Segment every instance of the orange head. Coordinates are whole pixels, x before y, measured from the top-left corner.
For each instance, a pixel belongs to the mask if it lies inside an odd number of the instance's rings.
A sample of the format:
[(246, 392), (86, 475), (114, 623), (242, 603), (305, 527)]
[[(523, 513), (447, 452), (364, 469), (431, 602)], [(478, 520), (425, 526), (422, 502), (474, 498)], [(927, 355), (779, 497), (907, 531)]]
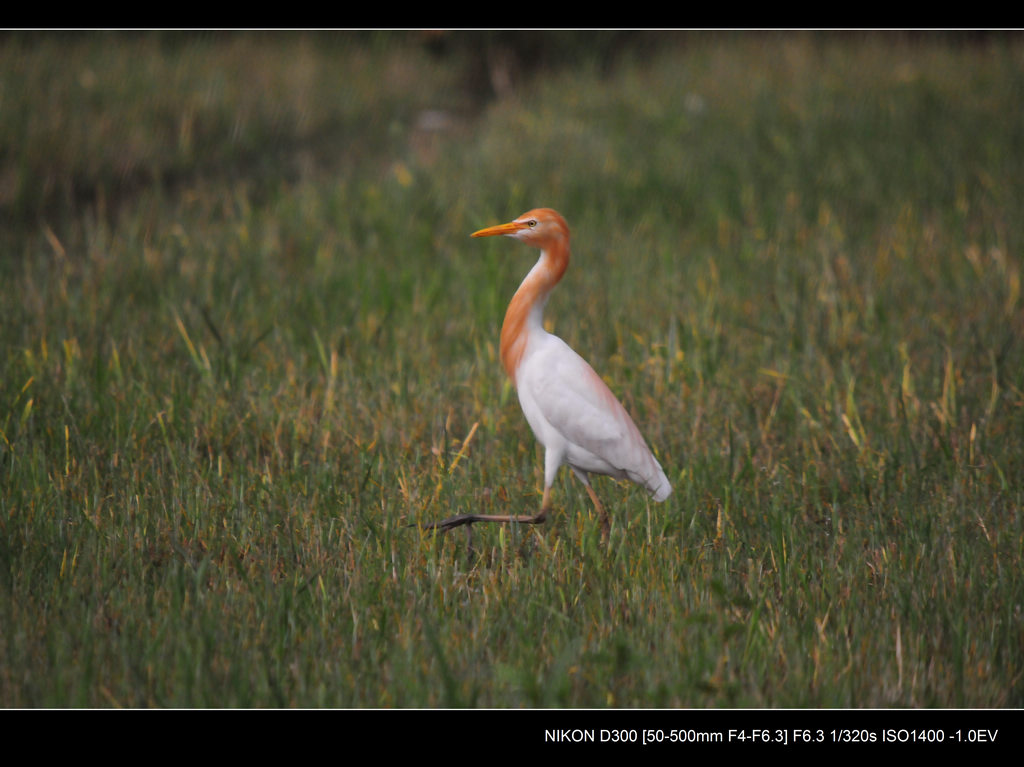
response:
[(473, 233), (471, 237), (479, 237), (503, 235), (512, 237), (534, 247), (545, 249), (551, 244), (561, 241), (567, 244), (569, 237), (569, 229), (563, 217), (551, 208), (538, 208), (525, 213), (511, 222), (482, 229)]

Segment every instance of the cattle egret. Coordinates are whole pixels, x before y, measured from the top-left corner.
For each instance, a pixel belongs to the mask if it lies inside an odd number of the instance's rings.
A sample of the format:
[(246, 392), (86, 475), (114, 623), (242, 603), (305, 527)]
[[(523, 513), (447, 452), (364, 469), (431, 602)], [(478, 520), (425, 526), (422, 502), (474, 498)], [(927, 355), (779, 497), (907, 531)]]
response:
[(665, 501), (672, 489), (664, 471), (651, 452), (629, 414), (587, 362), (560, 339), (543, 328), (543, 312), (550, 293), (564, 275), (570, 261), (569, 230), (564, 218), (554, 210), (542, 208), (527, 212), (511, 222), (475, 231), (473, 237), (505, 235), (541, 250), (541, 255), (514, 295), (506, 312), (500, 336), (500, 355), (504, 367), (516, 389), (524, 415), (545, 452), (544, 488), (540, 510), (536, 515), (499, 515), (465, 514), (425, 526), (429, 529), (445, 530), (482, 521), (534, 524), (544, 523), (551, 506), (551, 489), (559, 468), (566, 463), (583, 484), (599, 516), (604, 536), (610, 528), (608, 515), (590, 483), (590, 474), (630, 480), (644, 487), (656, 502)]

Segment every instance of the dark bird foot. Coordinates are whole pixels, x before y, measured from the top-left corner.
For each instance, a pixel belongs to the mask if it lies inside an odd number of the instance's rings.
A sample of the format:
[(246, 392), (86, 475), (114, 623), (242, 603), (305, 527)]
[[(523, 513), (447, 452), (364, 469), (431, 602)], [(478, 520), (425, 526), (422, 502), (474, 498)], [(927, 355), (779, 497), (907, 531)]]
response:
[(409, 527), (419, 526), (424, 530), (437, 530), (441, 532), (446, 532), (454, 528), (479, 522), (492, 522), (526, 524), (542, 524), (546, 518), (546, 512), (542, 512), (534, 516), (516, 516), (494, 515), (465, 514), (452, 517), (442, 521), (419, 525), (413, 524)]
[(443, 533), (460, 526), (469, 525), (481, 520), (480, 515), (468, 514), (463, 514), (440, 521), (422, 525), (408, 525), (412, 527), (418, 526), (427, 531), (437, 530)]

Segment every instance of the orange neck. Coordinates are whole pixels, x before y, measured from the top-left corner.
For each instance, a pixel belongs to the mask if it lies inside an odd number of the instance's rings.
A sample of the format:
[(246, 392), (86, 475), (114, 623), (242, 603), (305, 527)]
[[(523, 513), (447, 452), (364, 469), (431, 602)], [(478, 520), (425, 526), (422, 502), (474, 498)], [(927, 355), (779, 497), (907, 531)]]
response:
[(568, 237), (545, 242), (540, 258), (523, 281), (514, 295), (506, 312), (500, 336), (500, 354), (503, 365), (512, 382), (516, 384), (516, 372), (522, 359), (531, 332), (543, 331), (543, 310), (550, 292), (561, 279), (568, 267), (570, 256)]

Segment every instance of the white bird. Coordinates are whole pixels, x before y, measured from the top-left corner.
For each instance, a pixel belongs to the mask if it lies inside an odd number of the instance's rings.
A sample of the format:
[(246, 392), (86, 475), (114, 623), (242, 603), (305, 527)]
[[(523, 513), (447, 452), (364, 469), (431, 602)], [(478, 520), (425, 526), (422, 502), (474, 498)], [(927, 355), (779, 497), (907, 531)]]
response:
[(566, 463), (585, 487), (598, 513), (605, 536), (610, 528), (609, 518), (590, 482), (591, 473), (632, 481), (646, 488), (655, 501), (664, 501), (673, 491), (664, 471), (648, 447), (631, 417), (591, 366), (566, 343), (543, 328), (543, 312), (549, 296), (566, 271), (570, 260), (569, 229), (563, 217), (552, 209), (542, 208), (530, 211), (508, 223), (475, 231), (472, 237), (509, 236), (541, 250), (540, 258), (524, 279), (509, 304), (500, 333), (500, 355), (504, 367), (516, 389), (524, 415), (545, 452), (545, 477), (541, 508), (536, 515), (495, 515), (465, 514), (425, 526), (429, 529), (448, 530), (458, 526), (483, 521), (543, 524), (551, 507), (551, 491), (558, 469)]

